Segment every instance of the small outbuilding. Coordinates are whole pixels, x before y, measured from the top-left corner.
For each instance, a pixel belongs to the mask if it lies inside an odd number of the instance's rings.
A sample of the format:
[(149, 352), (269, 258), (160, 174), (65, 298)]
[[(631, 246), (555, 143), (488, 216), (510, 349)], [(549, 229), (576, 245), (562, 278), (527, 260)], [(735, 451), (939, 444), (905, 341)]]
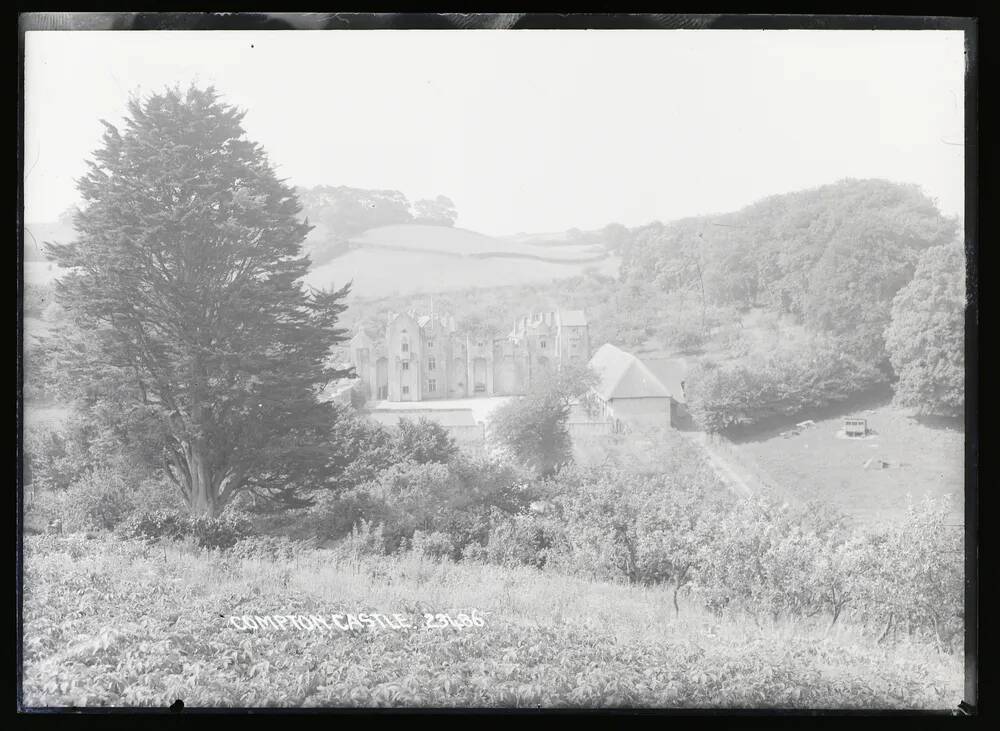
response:
[(673, 419), (675, 399), (669, 388), (639, 358), (608, 343), (599, 348), (588, 363), (600, 379), (593, 390), (603, 416), (617, 425), (636, 426), (673, 426)]
[(845, 418), (843, 423), (844, 429), (844, 434), (849, 437), (865, 437), (868, 433), (867, 419), (855, 418)]

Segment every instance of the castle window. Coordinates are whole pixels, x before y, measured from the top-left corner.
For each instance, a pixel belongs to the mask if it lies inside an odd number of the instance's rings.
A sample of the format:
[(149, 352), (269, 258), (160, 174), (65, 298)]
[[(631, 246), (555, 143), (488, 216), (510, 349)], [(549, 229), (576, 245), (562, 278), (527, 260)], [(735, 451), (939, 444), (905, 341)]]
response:
[(540, 348), (545, 349), (547, 348), (547, 342), (543, 339), (539, 341)]
[(401, 345), (401, 350), (404, 354), (405, 353), (409, 351), (409, 344), (407, 341), (403, 341)]
[(401, 365), (402, 365), (402, 370), (406, 371), (409, 370), (409, 362), (407, 361), (403, 361)]
[(428, 382), (428, 391), (431, 392), (435, 392), (436, 390), (436, 380), (434, 379), (429, 379)]
[(430, 357), (428, 360), (428, 370), (435, 370), (436, 368), (436, 361), (434, 357)]
[(402, 386), (402, 394), (406, 395), (409, 394), (409, 386)]
[(433, 348), (434, 346), (434, 340), (430, 339), (428, 340), (427, 341), (427, 347), (429, 348)]

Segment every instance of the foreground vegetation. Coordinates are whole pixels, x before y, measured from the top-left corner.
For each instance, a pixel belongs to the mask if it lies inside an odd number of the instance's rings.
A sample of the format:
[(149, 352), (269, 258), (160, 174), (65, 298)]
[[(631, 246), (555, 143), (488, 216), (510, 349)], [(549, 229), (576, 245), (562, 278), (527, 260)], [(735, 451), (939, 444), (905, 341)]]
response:
[[(858, 626), (763, 620), (739, 613), (711, 614), (691, 600), (675, 617), (667, 589), (587, 581), (551, 571), (451, 562), (412, 552), (393, 557), (367, 557), (349, 540), (337, 550), (298, 549), (293, 556), (203, 549), (187, 544), (154, 545), (81, 535), (28, 537), (25, 548), (23, 701), (27, 705), (168, 705), (181, 698), (187, 707), (250, 706), (336, 706), (627, 707), (952, 708), (962, 694), (962, 659), (906, 637), (884, 642)], [(453, 613), (478, 609), (486, 622), (483, 628), (314, 632), (237, 629), (228, 623), (229, 615), (332, 614), (339, 612)]]
[[(407, 424), (391, 433), (359, 422), (360, 445), (340, 489), (320, 494), (305, 508), (276, 510), (243, 502), (216, 519), (176, 511), (162, 482), (95, 466), (63, 488), (46, 488), (29, 507), (25, 567), (25, 697), (28, 703), (162, 704), (181, 697), (187, 705), (553, 705), (949, 707), (960, 692), (963, 617), (960, 537), (946, 529), (947, 506), (934, 502), (912, 505), (904, 520), (875, 534), (852, 529), (822, 505), (801, 508), (765, 498), (742, 500), (728, 494), (695, 447), (674, 433), (652, 433), (629, 443), (644, 459), (620, 453), (598, 465), (568, 465), (546, 478), (507, 463), (464, 457), (432, 424)], [(420, 624), (424, 613), (457, 616), (474, 610), (487, 619), (484, 627), (336, 632), (251, 632), (226, 624), (229, 616), (352, 612), (405, 613)]]

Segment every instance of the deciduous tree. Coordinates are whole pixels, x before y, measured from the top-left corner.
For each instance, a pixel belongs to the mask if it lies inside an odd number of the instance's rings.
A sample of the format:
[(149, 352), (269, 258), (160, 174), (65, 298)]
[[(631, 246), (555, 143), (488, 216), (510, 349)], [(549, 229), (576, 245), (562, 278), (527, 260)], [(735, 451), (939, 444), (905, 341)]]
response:
[(965, 256), (958, 243), (929, 248), (920, 259), (911, 282), (898, 293), (893, 301), (891, 322), (886, 331), (886, 344), (892, 366), (898, 378), (895, 387), (896, 400), (902, 405), (914, 407), (922, 413), (946, 416), (960, 416), (964, 411), (964, 340), (966, 299), (965, 284)]

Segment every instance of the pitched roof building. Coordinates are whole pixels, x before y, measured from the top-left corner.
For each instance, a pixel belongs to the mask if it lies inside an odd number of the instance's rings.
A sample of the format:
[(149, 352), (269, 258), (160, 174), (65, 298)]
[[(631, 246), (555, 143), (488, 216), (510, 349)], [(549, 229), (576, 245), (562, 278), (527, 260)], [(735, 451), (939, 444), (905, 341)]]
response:
[(651, 369), (637, 357), (609, 343), (600, 347), (588, 363), (597, 375), (599, 381), (593, 390), (601, 407), (601, 414), (619, 424), (623, 423), (632, 426), (669, 426), (673, 424), (674, 403), (679, 400)]

